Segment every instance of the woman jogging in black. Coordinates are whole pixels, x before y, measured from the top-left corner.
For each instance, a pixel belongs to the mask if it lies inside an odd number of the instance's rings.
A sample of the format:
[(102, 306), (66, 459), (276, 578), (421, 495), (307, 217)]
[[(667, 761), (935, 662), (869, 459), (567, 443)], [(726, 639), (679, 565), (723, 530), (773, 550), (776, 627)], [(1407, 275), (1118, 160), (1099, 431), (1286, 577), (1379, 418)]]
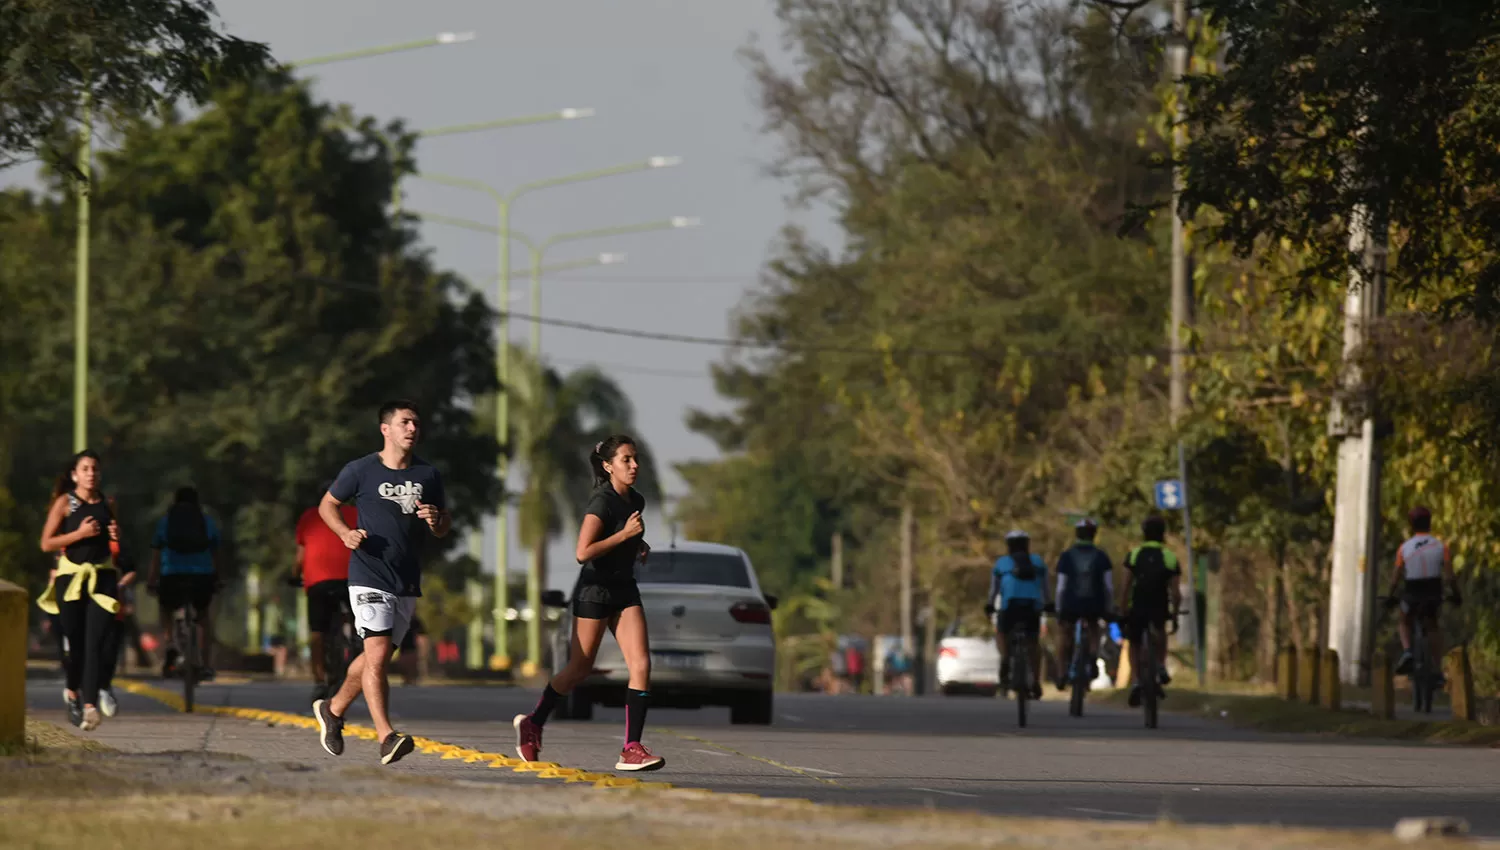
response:
[(590, 458), (596, 488), (587, 506), (578, 537), (575, 557), (583, 567), (573, 601), (574, 628), (567, 667), (550, 681), (533, 713), (514, 717), (520, 758), (536, 762), (541, 749), (543, 727), (558, 700), (589, 676), (606, 627), (614, 634), (628, 667), (629, 679), (626, 695), (626, 736), (616, 770), (646, 771), (659, 769), (666, 763), (640, 743), (649, 697), (650, 658), (646, 623), (634, 574), (634, 564), (647, 558), (650, 548), (643, 539), (644, 498), (633, 487), (639, 470), (635, 443), (629, 436), (614, 435), (597, 444)]
[(55, 493), (39, 543), (43, 552), (60, 552), (55, 578), (38, 601), (40, 609), (58, 615), (69, 646), (66, 655), (66, 682), (70, 721), (87, 731), (100, 725), (99, 692), (104, 670), (104, 650), (119, 607), (116, 596), (120, 587), (128, 586), (135, 576), (133, 572), (120, 577), (112, 561), (111, 541), (118, 541), (119, 529), (113, 502), (105, 498), (99, 488), (100, 466), (97, 454), (86, 450), (75, 455), (70, 470), (71, 490)]

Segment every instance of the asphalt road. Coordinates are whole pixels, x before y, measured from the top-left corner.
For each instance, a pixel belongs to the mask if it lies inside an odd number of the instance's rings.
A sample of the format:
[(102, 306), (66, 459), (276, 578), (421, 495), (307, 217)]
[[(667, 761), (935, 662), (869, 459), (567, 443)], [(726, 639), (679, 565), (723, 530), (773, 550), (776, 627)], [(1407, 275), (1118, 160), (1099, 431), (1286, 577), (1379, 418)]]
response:
[[(1500, 837), (1500, 751), (1252, 733), (1212, 721), (1164, 713), (1159, 730), (1145, 730), (1138, 712), (1090, 705), (1086, 718), (1068, 718), (1064, 702), (1034, 704), (1029, 728), (1017, 729), (1013, 703), (977, 697), (891, 698), (779, 694), (774, 725), (766, 727), (731, 726), (726, 709), (651, 711), (645, 742), (669, 762), (654, 778), (684, 786), (863, 805), (965, 809), (999, 814), (1150, 822), (1161, 817), (1192, 823), (1273, 823), (1318, 827), (1387, 829), (1404, 816), (1460, 816), (1477, 834)], [(391, 699), (397, 727), (443, 741), (489, 751), (514, 752), (512, 715), (531, 709), (537, 692), (503, 687), (395, 687)], [(543, 758), (568, 766), (609, 772), (621, 745), (624, 711), (598, 708), (593, 722), (554, 721), (548, 724)], [(306, 711), (308, 688), (304, 685), (254, 683), (200, 687), (199, 701), (287, 711)]]

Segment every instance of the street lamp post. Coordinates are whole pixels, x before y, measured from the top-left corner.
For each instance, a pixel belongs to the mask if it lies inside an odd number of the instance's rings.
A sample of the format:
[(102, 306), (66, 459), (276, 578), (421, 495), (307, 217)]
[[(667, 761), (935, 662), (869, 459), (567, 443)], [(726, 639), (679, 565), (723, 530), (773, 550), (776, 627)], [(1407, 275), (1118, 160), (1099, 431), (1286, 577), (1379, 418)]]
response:
[[(560, 243), (609, 236), (693, 227), (700, 225), (702, 220), (694, 217), (676, 216), (665, 220), (557, 234), (539, 243), (527, 243), (530, 249), (531, 317), (530, 352), (533, 360), (540, 361), (541, 276), (545, 270), (542, 265), (545, 253), (552, 247)], [(540, 623), (539, 619), (534, 617), (532, 623)]]
[[(478, 180), (434, 173), (418, 173), (416, 177), (433, 182), (488, 194), (497, 205), (499, 290), (497, 303), (508, 306), (510, 299), (510, 212), (515, 200), (533, 191), (635, 172), (677, 166), (681, 161), (680, 157), (656, 156), (645, 160), (525, 183), (506, 193)], [(496, 669), (507, 669), (510, 665), (505, 615), (508, 604), (508, 522), (506, 502), (503, 497), (496, 516), (497, 556), (495, 583), (495, 655), (491, 665)], [(510, 344), (509, 317), (502, 320), (497, 352), (497, 368), (499, 388), (497, 395), (497, 436), (500, 447), (498, 470), (503, 481), (508, 472), (509, 428), (509, 355)], [(533, 673), (539, 659), (539, 648), (528, 647), (529, 655), (525, 673)]]
[[(89, 307), (90, 210), (92, 183), (92, 99), (89, 90), (81, 95), (82, 111), (81, 143), (77, 161), (78, 175), (76, 179), (77, 221), (75, 304), (74, 398), (73, 442), (75, 452), (87, 448), (88, 347)], [(470, 41), (477, 36), (471, 32), (459, 33), (443, 32), (430, 38), (316, 57), (287, 63), (290, 68), (308, 67), (430, 47), (450, 45)]]

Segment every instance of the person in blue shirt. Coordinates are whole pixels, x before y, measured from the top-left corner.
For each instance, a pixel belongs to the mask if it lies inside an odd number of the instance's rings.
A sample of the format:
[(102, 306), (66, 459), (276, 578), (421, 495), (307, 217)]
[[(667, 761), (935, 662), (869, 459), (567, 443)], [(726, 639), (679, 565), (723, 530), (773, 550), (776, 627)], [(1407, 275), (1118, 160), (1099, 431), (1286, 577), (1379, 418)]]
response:
[(201, 652), (199, 677), (204, 680), (213, 679), (211, 603), (219, 582), (220, 534), (215, 522), (203, 512), (196, 488), (187, 485), (176, 492), (173, 506), (157, 524), (152, 539), (152, 555), (148, 576), (148, 590), (158, 595), (161, 627), (172, 643), (163, 666), (163, 677), (174, 675), (180, 653), (172, 623), (173, 612), (191, 602), (196, 611), (199, 628), (198, 642)]
[(1007, 554), (997, 559), (993, 570), (987, 612), (1000, 611), (997, 625), (997, 641), (1002, 659), (1000, 675), (1002, 689), (1009, 689), (1011, 658), (1008, 645), (1010, 632), (1021, 627), (1031, 640), (1030, 659), (1031, 682), (1027, 683), (1035, 700), (1041, 697), (1040, 671), (1041, 667), (1040, 620), (1042, 612), (1050, 603), (1047, 594), (1047, 568), (1044, 560), (1038, 555), (1030, 553), (1030, 536), (1023, 530), (1012, 530), (1006, 536)]

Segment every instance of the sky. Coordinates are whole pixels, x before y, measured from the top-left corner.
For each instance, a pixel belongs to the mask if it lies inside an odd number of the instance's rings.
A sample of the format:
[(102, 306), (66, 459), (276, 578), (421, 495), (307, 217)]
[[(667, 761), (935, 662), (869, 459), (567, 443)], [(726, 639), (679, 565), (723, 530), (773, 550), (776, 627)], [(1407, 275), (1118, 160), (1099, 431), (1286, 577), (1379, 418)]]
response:
[[(510, 0), (216, 0), (228, 32), (268, 44), (278, 60), (290, 61), (415, 40), (447, 31), (476, 33), (473, 41), (304, 69), (319, 96), (381, 119), (403, 119), (412, 130), (586, 107), (598, 110), (592, 118), (421, 141), (416, 152), (420, 169), (482, 180), (503, 191), (525, 182), (664, 156), (682, 156), (682, 165), (540, 191), (514, 204), (511, 227), (531, 237), (687, 216), (701, 217), (703, 226), (560, 245), (548, 258), (550, 262), (624, 251), (628, 262), (559, 275), (544, 282), (542, 316), (615, 327), (715, 337), (729, 336), (732, 313), (752, 289), (785, 224), (798, 221), (818, 240), (836, 244), (837, 232), (826, 212), (790, 210), (786, 200), (792, 188), (763, 173), (777, 151), (776, 140), (763, 134), (753, 83), (738, 51), (754, 39), (768, 50), (780, 44), (772, 0)], [(690, 408), (723, 411), (707, 369), (725, 353), (718, 347), (632, 339), (543, 326), (542, 355), (563, 371), (595, 363), (624, 387), (635, 405), (637, 426), (662, 463), (663, 490), (676, 496), (685, 488), (672, 463), (717, 455), (712, 442), (688, 430), (683, 419)], [(478, 281), (492, 280), (498, 260), (494, 236), (425, 223), (421, 231), (438, 264)], [(406, 208), (494, 223), (496, 206), (485, 194), (408, 179), (404, 186)], [(576, 575), (571, 532), (551, 548), (551, 586), (569, 590)], [(649, 511), (647, 540), (659, 548), (668, 541), (667, 525), (657, 511)], [(512, 544), (510, 570), (521, 570), (526, 560)], [(528, 340), (529, 326), (517, 320), (512, 339)], [(484, 561), (493, 564), (493, 533), (488, 533)], [(512, 268), (525, 266), (525, 255), (512, 250)], [(525, 280), (513, 282), (513, 292), (525, 292)]]

